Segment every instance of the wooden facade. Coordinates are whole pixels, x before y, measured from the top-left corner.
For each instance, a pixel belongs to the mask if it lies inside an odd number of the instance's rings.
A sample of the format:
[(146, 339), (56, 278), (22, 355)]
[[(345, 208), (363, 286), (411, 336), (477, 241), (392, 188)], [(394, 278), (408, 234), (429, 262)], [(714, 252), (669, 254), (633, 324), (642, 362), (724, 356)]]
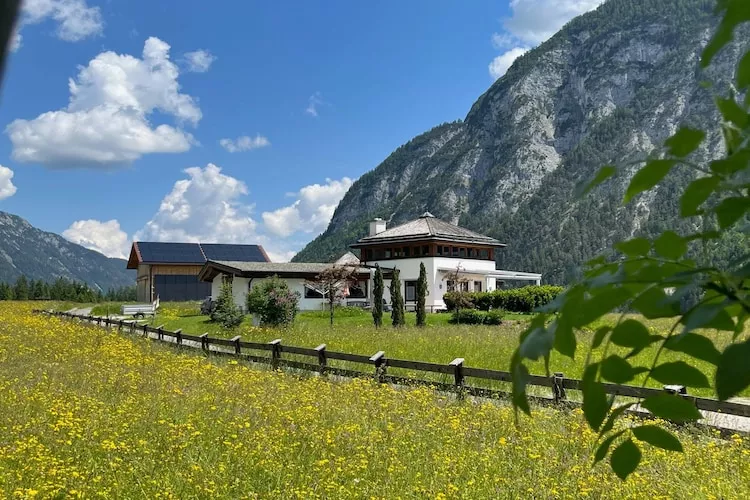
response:
[(466, 244), (447, 241), (443, 242), (432, 241), (394, 242), (367, 245), (363, 245), (360, 249), (360, 261), (364, 263), (376, 261), (411, 258), (430, 257), (441, 257), (494, 261), (495, 257), (495, 247), (484, 245)]

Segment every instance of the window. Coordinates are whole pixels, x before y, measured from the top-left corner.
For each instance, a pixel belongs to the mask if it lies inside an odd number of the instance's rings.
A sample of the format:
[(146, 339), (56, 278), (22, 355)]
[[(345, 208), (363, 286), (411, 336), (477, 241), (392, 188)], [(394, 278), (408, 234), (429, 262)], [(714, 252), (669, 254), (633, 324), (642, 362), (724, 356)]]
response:
[(222, 283), (232, 283), (233, 281), (233, 275), (227, 274), (223, 274), (222, 277)]
[(373, 260), (373, 250), (371, 249), (367, 249), (365, 252), (365, 259), (366, 261), (370, 261)]
[(459, 257), (464, 258), (466, 257), (466, 248), (460, 248), (459, 251)]
[(469, 251), (469, 257), (472, 258), (477, 258), (479, 257), (478, 252), (478, 250), (474, 248), (471, 248)]
[(457, 257), (459, 255), (459, 251), (458, 247), (452, 247), (452, 256)]
[(486, 249), (482, 249), (481, 252), (481, 258), (487, 260), (489, 259), (489, 251)]
[(404, 247), (403, 250), (403, 256), (406, 257), (410, 257), (410, 252), (411, 248), (409, 247)]
[(405, 281), (405, 300), (408, 302), (416, 302), (416, 293), (417, 281)]
[(477, 292), (481, 292), (482, 290), (482, 281), (474, 281), (474, 291)]
[(367, 298), (367, 282), (365, 279), (349, 285), (349, 294), (348, 298), (362, 299)]
[(466, 281), (460, 283), (460, 291), (463, 292), (468, 292), (469, 290), (469, 285), (468, 281)]
[(304, 290), (304, 298), (309, 299), (324, 299), (325, 295), (322, 290), (319, 289), (310, 285), (305, 285)]
[(427, 256), (431, 255), (430, 254), (430, 249), (428, 245), (424, 245), (423, 247), (422, 245), (422, 255)]
[(384, 258), (389, 259), (391, 258), (391, 249), (385, 249), (384, 254)]
[(448, 280), (447, 283), (447, 290), (448, 292), (452, 292), (456, 291), (456, 289), (455, 282), (452, 280)]

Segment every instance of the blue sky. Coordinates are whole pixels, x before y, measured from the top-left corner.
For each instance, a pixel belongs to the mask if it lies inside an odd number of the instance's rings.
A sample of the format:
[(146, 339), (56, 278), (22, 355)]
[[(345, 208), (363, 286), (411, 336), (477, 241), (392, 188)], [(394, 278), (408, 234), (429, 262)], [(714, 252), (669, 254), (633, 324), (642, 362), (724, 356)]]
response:
[(18, 30), (18, 45), (10, 55), (2, 90), (0, 159), (0, 210), (20, 215), (36, 226), (112, 256), (122, 256), (133, 239), (242, 242), (263, 244), (275, 260), (284, 260), (325, 229), (334, 208), (353, 180), (372, 169), (402, 143), (442, 122), (463, 118), (474, 101), (506, 70), (514, 58), (547, 38), (571, 17), (595, 7), (600, 0), (563, 0), (323, 2), (170, 2), (71, 0), (27, 0)]

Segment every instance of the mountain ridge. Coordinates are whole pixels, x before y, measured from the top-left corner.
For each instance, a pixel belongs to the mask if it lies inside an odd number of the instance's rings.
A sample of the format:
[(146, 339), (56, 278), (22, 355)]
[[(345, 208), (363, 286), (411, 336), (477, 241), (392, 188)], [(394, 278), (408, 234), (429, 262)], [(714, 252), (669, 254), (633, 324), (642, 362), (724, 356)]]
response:
[(52, 282), (59, 277), (86, 283), (91, 287), (105, 292), (114, 288), (133, 285), (135, 281), (135, 271), (125, 269), (127, 263), (124, 259), (109, 258), (97, 252), (71, 242), (59, 235), (36, 228), (20, 216), (0, 211), (0, 282), (14, 282), (21, 274), (30, 279)]
[[(508, 244), (498, 257), (500, 268), (543, 273), (547, 282), (566, 283), (579, 277), (581, 264), (619, 240), (637, 234), (651, 235), (666, 228), (689, 230), (696, 222), (677, 219), (677, 192), (693, 178), (693, 172), (678, 168), (661, 185), (624, 207), (619, 202), (634, 168), (627, 168), (583, 199), (574, 198), (576, 183), (591, 177), (601, 165), (615, 163), (623, 166), (643, 160), (680, 126), (693, 125), (709, 131), (707, 139), (695, 156), (699, 162), (721, 155), (723, 144), (712, 92), (728, 90), (740, 52), (739, 47), (750, 40), (745, 29), (705, 72), (700, 69), (700, 55), (718, 21), (713, 12), (714, 2), (706, 0), (608, 0), (597, 9), (572, 20), (556, 35), (516, 60), (507, 73), (476, 100), (463, 120), (440, 125), (402, 145), (378, 166), (355, 182), (339, 204), (326, 231), (295, 256), (294, 261), (329, 260), (366, 233), (368, 220), (379, 215), (394, 224), (414, 218), (427, 210), (439, 217), (496, 238)], [(702, 78), (716, 83), (713, 91), (699, 85)]]

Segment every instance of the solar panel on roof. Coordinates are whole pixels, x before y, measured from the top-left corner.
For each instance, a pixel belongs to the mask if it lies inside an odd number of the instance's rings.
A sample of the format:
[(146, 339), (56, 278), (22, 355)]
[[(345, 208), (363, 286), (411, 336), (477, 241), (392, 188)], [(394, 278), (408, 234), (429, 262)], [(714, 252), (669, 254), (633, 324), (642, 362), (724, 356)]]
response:
[(204, 263), (205, 259), (200, 247), (197, 243), (173, 243), (151, 242), (138, 242), (138, 247), (142, 262), (186, 263)]
[(200, 244), (207, 259), (211, 260), (228, 261), (259, 262), (266, 262), (265, 256), (257, 245), (214, 244)]

